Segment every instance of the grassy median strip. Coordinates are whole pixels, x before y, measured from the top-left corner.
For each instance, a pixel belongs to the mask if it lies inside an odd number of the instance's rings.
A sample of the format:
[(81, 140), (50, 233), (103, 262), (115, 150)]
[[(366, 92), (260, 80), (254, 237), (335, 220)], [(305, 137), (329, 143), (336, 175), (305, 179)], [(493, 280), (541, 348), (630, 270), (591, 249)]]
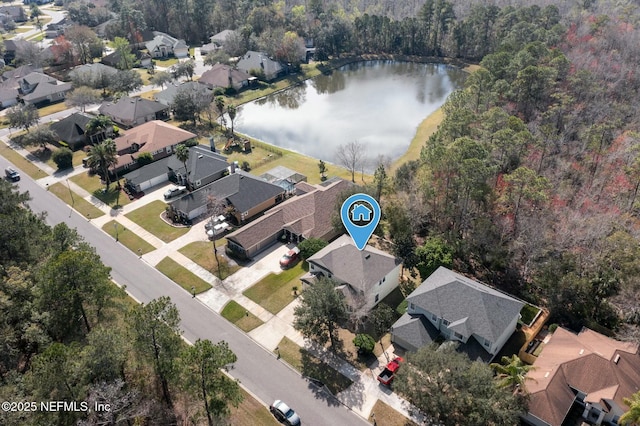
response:
[(127, 214), (125, 216), (146, 230), (163, 241), (168, 243), (188, 232), (190, 228), (184, 227), (174, 227), (165, 222), (160, 216), (166, 210), (166, 204), (160, 200), (156, 200)]
[(226, 304), (221, 313), (223, 317), (244, 331), (248, 332), (263, 324), (261, 320), (235, 301), (232, 300)]
[(190, 293), (192, 292), (192, 288), (195, 288), (195, 293), (198, 294), (206, 291), (211, 288), (211, 285), (182, 266), (169, 257), (166, 257), (156, 265), (156, 269), (157, 269)]
[(36, 165), (30, 162), (17, 152), (9, 147), (5, 143), (0, 141), (0, 154), (17, 167), (32, 178), (36, 180), (48, 176), (48, 174), (42, 170)]
[(87, 201), (76, 193), (72, 193), (67, 186), (59, 182), (49, 186), (49, 191), (58, 197), (85, 217), (93, 219), (105, 215), (102, 211)]
[(113, 220), (104, 225), (102, 229), (115, 239), (117, 237), (118, 241), (135, 253), (142, 255), (155, 250), (155, 247), (150, 244), (130, 230), (126, 229), (123, 225)]
[(295, 299), (293, 292), (293, 287), (301, 288), (300, 276), (305, 273), (303, 266), (304, 262), (300, 262), (293, 267), (278, 274), (271, 273), (243, 293), (247, 297), (260, 305), (270, 312), (275, 315)]
[[(226, 256), (218, 252), (218, 258), (220, 265), (216, 262), (216, 259), (213, 253), (213, 242), (197, 241), (189, 244), (178, 250), (181, 253), (200, 266), (214, 275), (223, 280), (240, 269), (240, 266), (234, 265), (230, 265)], [(225, 239), (216, 240), (216, 247), (223, 247), (226, 243)]]
[(274, 353), (279, 354), (280, 358), (287, 362), (304, 376), (319, 380), (325, 384), (334, 395), (346, 389), (352, 384), (351, 380), (315, 357), (292, 341), (285, 336), (280, 342)]

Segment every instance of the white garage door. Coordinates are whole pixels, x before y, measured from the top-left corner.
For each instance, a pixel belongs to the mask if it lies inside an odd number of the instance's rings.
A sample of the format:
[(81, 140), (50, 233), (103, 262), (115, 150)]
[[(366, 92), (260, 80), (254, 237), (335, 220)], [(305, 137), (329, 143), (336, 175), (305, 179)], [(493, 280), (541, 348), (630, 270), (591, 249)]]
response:
[(158, 176), (146, 181), (142, 182), (140, 185), (140, 191), (144, 191), (156, 185), (158, 185), (168, 181), (168, 174), (164, 174), (159, 176)]

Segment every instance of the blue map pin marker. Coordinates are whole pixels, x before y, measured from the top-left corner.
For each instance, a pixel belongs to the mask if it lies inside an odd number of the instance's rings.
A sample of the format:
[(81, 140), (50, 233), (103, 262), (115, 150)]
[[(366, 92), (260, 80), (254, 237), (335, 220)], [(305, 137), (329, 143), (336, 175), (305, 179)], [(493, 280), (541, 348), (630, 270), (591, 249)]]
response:
[(342, 205), (341, 210), (341, 218), (355, 245), (359, 250), (363, 250), (379, 222), (381, 217), (381, 211), (378, 202), (372, 197), (366, 194), (359, 193), (349, 197)]

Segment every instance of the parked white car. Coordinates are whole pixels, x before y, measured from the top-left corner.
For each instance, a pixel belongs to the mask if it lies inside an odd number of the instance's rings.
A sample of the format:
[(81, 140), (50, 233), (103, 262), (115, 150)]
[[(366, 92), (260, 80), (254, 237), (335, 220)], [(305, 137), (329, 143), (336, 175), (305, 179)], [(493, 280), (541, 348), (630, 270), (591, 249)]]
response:
[(187, 192), (187, 188), (183, 186), (176, 186), (169, 188), (164, 194), (164, 199), (167, 200), (173, 197), (183, 194)]
[(213, 228), (212, 228), (207, 231), (207, 235), (209, 239), (213, 240), (216, 236), (223, 233), (230, 228), (230, 227), (229, 223), (223, 222), (213, 226)]

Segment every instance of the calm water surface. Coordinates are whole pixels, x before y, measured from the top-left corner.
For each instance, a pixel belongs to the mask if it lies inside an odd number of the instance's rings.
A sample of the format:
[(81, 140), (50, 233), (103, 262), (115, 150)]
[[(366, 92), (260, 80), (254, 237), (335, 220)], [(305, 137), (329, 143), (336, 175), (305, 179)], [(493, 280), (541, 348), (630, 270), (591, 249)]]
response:
[(339, 145), (356, 140), (366, 145), (367, 158), (375, 160), (380, 154), (395, 160), (406, 151), (421, 121), (443, 104), (449, 94), (463, 84), (466, 74), (458, 68), (437, 64), (423, 64), (388, 61), (369, 61), (345, 66), (329, 75), (321, 75), (298, 86), (242, 106), (235, 123), (236, 130), (260, 140), (330, 162), (336, 162), (335, 154)]

